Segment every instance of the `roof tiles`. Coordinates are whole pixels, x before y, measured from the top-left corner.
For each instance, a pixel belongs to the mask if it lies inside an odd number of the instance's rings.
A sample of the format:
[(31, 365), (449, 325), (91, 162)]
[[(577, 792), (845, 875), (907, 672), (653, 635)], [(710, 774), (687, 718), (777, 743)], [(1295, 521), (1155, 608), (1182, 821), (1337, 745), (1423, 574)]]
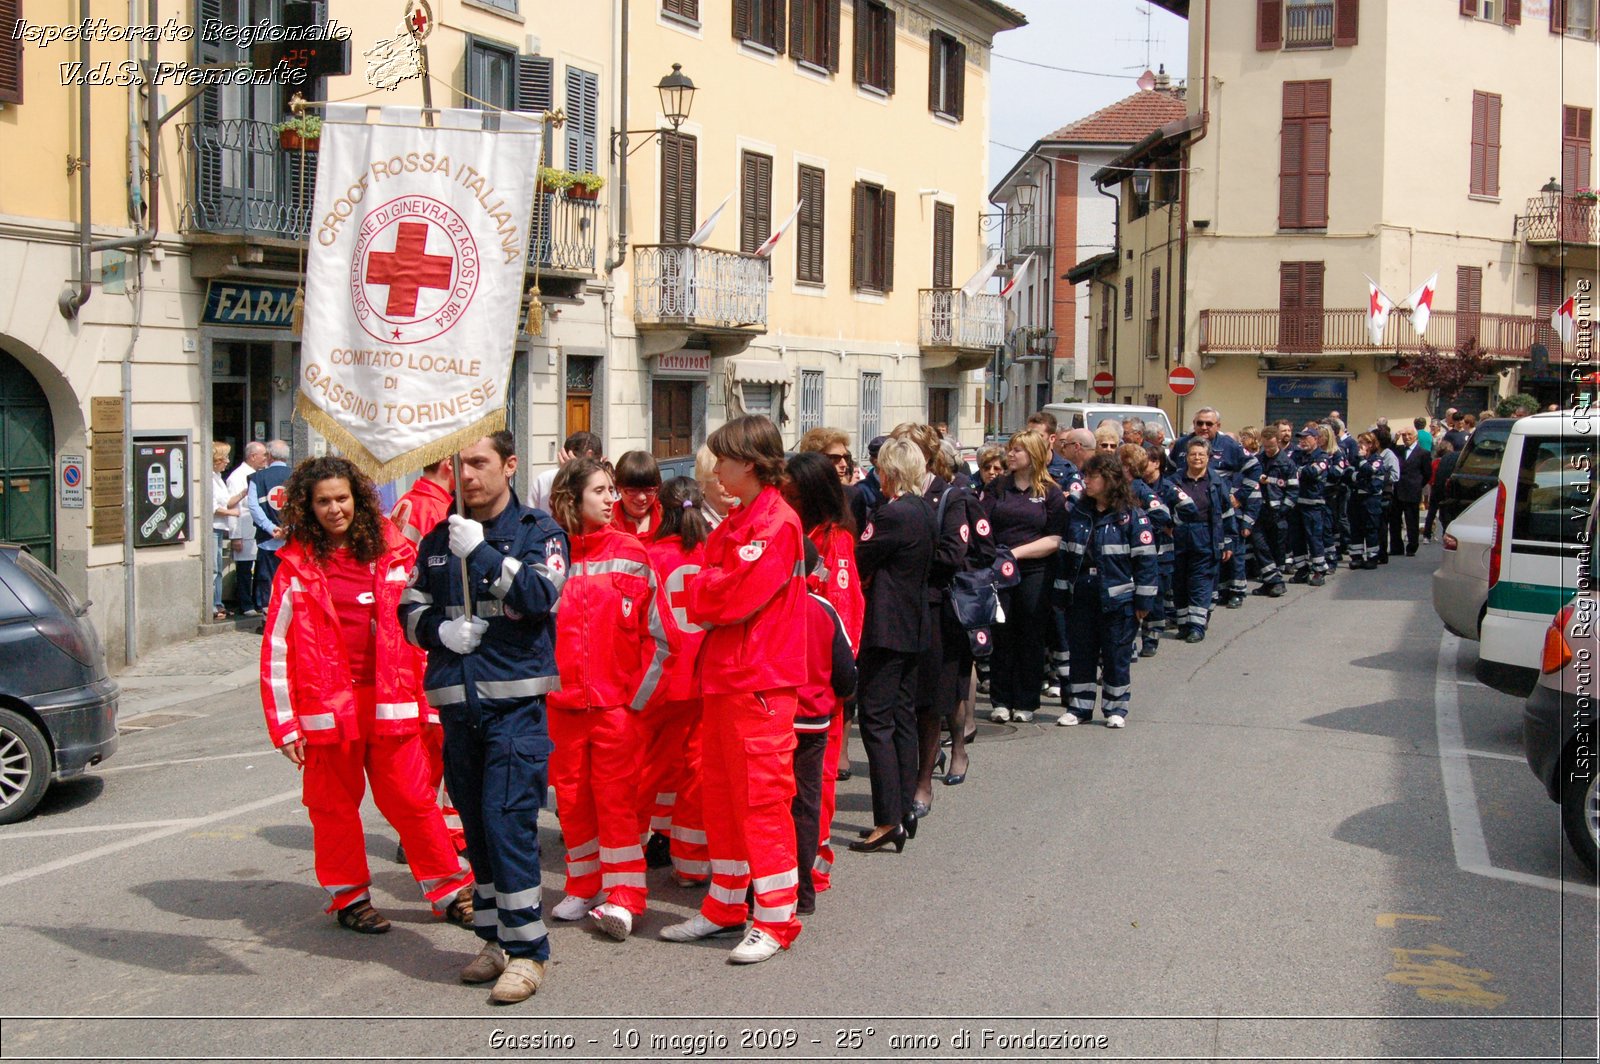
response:
[(1181, 91), (1142, 90), (1089, 115), (1066, 125), (1045, 137), (1044, 141), (1066, 141), (1133, 145), (1165, 124), (1185, 117), (1187, 110)]

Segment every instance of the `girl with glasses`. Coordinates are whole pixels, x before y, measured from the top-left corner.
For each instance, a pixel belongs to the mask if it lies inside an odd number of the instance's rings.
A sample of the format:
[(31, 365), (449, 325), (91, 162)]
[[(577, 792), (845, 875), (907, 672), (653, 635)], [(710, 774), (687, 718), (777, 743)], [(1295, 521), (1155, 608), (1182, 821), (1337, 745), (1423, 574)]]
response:
[(646, 542), (653, 538), (661, 522), (662, 509), (659, 499), (662, 481), (659, 466), (654, 457), (645, 451), (630, 451), (620, 457), (615, 468), (616, 484), (622, 504), (616, 508), (613, 520), (619, 528)]

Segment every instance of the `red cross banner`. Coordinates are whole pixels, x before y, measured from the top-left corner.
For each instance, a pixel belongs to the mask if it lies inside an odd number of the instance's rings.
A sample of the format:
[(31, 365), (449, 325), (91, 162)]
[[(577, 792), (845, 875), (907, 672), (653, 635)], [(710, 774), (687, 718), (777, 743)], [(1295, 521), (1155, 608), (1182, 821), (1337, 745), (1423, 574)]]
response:
[(434, 462), (504, 425), (504, 406), (520, 309), (541, 133), (539, 117), (508, 112), (449, 110), (434, 112), (435, 126), (424, 126), (416, 108), (381, 108), (372, 122), (362, 105), (329, 105), (322, 130), (307, 270), (305, 321), (301, 347), (298, 412), (343, 453), (381, 482)]

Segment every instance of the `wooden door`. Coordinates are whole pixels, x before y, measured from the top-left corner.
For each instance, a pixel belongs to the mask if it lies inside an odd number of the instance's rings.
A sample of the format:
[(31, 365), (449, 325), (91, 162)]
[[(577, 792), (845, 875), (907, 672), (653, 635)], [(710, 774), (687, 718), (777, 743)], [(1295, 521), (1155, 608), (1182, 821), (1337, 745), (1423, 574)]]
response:
[(586, 394), (582, 395), (569, 394), (566, 400), (566, 431), (568, 435), (582, 431), (591, 431), (591, 396)]
[(693, 421), (692, 417), (693, 381), (658, 380), (652, 383), (652, 455), (658, 459), (688, 456), (693, 453)]

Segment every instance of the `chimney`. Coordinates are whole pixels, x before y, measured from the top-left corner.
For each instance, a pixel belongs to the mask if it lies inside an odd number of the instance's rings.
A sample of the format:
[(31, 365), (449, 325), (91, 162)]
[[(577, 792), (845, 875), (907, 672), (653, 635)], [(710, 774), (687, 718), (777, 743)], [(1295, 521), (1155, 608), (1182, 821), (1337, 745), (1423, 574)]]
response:
[(1156, 91), (1167, 92), (1171, 91), (1171, 78), (1166, 72), (1163, 64), (1161, 64), (1155, 77), (1153, 86)]

